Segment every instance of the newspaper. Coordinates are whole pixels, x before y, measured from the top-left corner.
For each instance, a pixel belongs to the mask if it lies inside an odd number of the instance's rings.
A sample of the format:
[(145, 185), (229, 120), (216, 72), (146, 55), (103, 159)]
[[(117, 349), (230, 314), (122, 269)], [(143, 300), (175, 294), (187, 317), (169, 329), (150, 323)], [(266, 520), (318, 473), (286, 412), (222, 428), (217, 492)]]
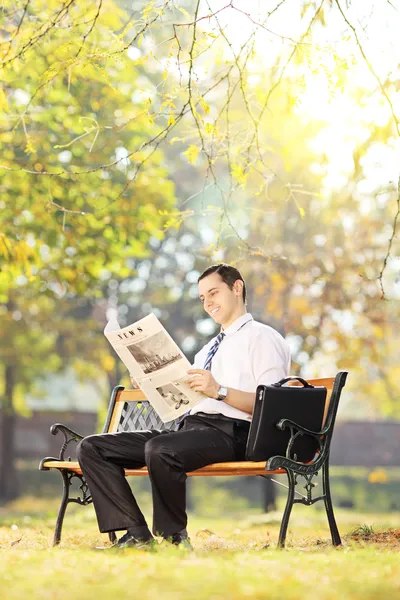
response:
[(189, 376), (186, 371), (192, 366), (155, 315), (151, 314), (131, 325), (121, 329), (116, 319), (109, 321), (104, 329), (104, 333), (116, 352), (140, 387), (156, 412), (164, 423), (171, 421), (184, 414), (206, 397), (202, 393), (194, 391), (185, 383)]

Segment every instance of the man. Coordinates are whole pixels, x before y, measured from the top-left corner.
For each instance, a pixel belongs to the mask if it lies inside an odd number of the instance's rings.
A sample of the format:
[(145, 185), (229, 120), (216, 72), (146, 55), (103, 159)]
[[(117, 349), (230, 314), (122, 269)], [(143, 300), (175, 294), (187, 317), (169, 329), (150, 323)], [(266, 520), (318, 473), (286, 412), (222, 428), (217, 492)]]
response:
[(147, 466), (152, 487), (153, 501), (153, 533), (169, 540), (174, 544), (190, 547), (187, 533), (186, 496), (186, 473), (212, 463), (244, 460), (247, 438), (258, 384), (272, 384), (289, 374), (290, 354), (287, 343), (277, 331), (254, 320), (246, 310), (246, 287), (240, 272), (234, 267), (219, 263), (208, 268), (198, 279), (198, 292), (206, 313), (221, 327), (221, 332), (196, 355), (193, 367), (188, 372), (188, 385), (204, 395), (204, 400), (197, 404), (183, 420), (178, 431), (148, 431), (93, 435), (82, 440), (78, 447), (78, 458), (93, 499), (100, 531), (105, 532), (124, 530), (128, 532), (115, 544), (118, 548), (150, 546), (154, 539), (125, 478), (123, 469)]

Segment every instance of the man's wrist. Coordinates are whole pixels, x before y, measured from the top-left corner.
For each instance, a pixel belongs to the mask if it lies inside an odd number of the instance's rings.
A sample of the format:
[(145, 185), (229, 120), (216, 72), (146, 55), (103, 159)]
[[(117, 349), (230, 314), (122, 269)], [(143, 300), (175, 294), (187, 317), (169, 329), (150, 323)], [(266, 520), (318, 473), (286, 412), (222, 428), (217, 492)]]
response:
[(216, 399), (219, 401), (226, 401), (227, 396), (228, 392), (228, 388), (225, 386), (219, 385)]
[(215, 381), (215, 385), (214, 389), (213, 394), (208, 397), (210, 397), (214, 399), (217, 399), (218, 397), (218, 393), (220, 385), (216, 382)]

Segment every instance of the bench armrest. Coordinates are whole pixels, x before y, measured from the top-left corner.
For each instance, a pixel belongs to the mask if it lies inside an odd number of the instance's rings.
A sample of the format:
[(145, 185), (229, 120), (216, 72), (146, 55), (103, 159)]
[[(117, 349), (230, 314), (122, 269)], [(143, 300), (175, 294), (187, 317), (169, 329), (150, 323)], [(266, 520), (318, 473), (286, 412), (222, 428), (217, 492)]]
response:
[(85, 437), (80, 434), (74, 431), (68, 427), (60, 423), (54, 423), (50, 428), (50, 432), (54, 435), (56, 435), (60, 430), (66, 437), (67, 433), (71, 435), (71, 439), (73, 439), (76, 441), (80, 441)]
[(276, 425), (277, 428), (283, 431), (287, 426), (292, 432), (295, 428), (300, 433), (312, 436), (313, 437), (318, 438), (326, 434), (328, 430), (327, 427), (318, 432), (313, 431), (306, 428), (294, 422), (289, 419), (281, 419)]
[[(50, 427), (50, 431), (53, 435), (57, 435), (60, 431), (64, 437), (64, 441), (61, 447), (59, 454), (58, 460), (62, 461), (65, 460), (64, 453), (66, 449), (71, 442), (79, 442), (85, 437), (74, 431), (68, 427), (60, 423), (55, 423)], [(70, 458), (67, 459), (70, 460)]]
[(317, 432), (308, 429), (300, 425), (289, 419), (282, 419), (277, 423), (276, 427), (282, 431), (288, 428), (290, 431), (290, 438), (286, 450), (285, 458), (297, 461), (297, 455), (291, 456), (292, 447), (295, 441), (298, 437), (304, 435), (309, 436), (313, 438), (317, 441), (318, 445), (317, 453), (321, 453), (322, 449), (322, 442), (321, 438), (324, 434), (324, 430)]

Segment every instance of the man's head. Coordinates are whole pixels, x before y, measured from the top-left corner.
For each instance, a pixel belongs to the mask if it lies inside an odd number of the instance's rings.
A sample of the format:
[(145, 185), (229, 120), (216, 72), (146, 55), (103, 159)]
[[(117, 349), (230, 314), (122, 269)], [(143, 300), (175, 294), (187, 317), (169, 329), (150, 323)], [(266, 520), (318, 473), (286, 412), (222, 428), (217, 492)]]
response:
[(236, 268), (226, 264), (222, 263), (208, 267), (198, 278), (199, 295), (205, 310), (213, 319), (217, 323), (226, 328), (240, 316), (246, 312), (245, 306), (246, 296), (246, 288), (244, 280), (240, 273)]

